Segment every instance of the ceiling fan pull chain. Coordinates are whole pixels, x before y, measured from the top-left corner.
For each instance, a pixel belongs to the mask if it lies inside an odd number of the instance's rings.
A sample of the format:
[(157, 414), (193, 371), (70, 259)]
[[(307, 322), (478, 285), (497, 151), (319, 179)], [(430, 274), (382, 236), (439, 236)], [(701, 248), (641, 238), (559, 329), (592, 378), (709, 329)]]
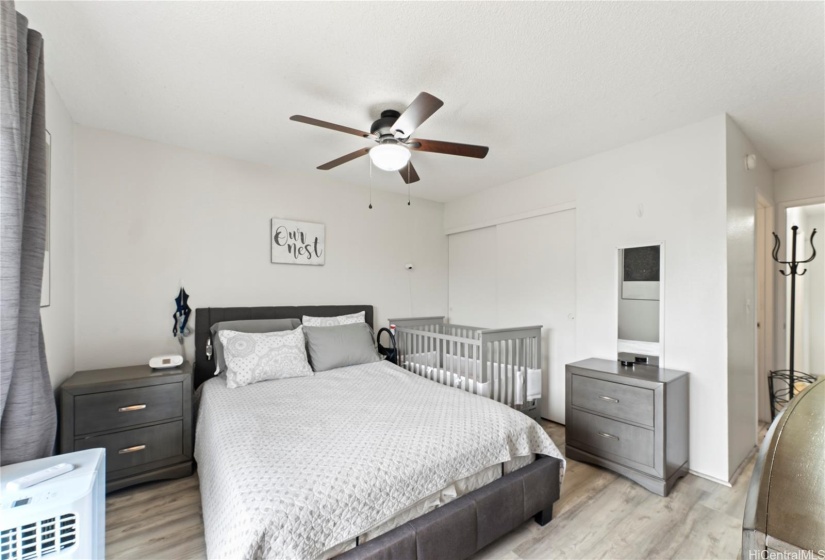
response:
[(369, 198), (369, 209), (373, 209), (372, 203), (372, 199), (373, 179), (372, 166), (372, 162), (371, 158), (368, 158), (369, 162), (369, 175), (370, 179)]
[(407, 165), (407, 175), (408, 197), (408, 201), (407, 205), (410, 206), (410, 188), (411, 166), (411, 161), (408, 160)]

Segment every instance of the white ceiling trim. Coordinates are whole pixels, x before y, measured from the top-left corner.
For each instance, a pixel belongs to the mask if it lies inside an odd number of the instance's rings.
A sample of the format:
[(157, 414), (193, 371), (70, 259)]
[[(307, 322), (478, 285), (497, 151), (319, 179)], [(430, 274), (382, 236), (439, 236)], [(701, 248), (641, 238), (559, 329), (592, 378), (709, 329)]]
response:
[(450, 235), (499, 225), (551, 214), (571, 210), (576, 208), (575, 202), (568, 202), (546, 207), (540, 208), (525, 212), (479, 222), (470, 225), (453, 227), (445, 230), (446, 235)]

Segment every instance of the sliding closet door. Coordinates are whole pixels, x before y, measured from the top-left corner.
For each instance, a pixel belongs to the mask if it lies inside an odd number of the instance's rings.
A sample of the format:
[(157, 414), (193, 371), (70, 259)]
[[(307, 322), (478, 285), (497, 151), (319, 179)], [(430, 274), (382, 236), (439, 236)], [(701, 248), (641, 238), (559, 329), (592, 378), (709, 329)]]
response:
[(560, 423), (565, 422), (565, 364), (575, 359), (575, 210), (565, 211), (508, 223), (497, 226), (497, 323), (500, 327), (543, 324), (543, 378), (541, 416)]
[(449, 235), (449, 298), (450, 322), (460, 324), (485, 327), (492, 327), (496, 325), (496, 276), (495, 272), (496, 244), (496, 227), (490, 227)]

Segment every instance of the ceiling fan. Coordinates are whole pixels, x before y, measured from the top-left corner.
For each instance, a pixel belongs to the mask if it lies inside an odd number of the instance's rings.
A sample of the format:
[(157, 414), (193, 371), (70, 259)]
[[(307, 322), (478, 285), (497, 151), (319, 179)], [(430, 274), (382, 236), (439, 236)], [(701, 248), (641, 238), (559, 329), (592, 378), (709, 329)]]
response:
[(359, 136), (377, 142), (376, 146), (360, 149), (319, 166), (319, 170), (330, 170), (342, 164), (368, 154), (374, 165), (385, 171), (399, 171), (405, 183), (413, 183), (420, 179), (411, 161), (411, 150), (477, 158), (484, 158), (489, 151), (489, 147), (415, 138), (410, 138), (414, 131), (443, 105), (443, 101), (428, 93), (422, 91), (402, 114), (394, 110), (382, 110), (381, 117), (371, 124), (370, 133), (301, 115), (290, 116), (291, 120)]

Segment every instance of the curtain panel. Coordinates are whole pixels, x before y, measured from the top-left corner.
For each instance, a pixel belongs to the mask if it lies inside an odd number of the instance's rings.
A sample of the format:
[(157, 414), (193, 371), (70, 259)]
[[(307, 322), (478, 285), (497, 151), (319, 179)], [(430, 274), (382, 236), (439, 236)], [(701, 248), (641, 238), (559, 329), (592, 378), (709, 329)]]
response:
[(48, 370), (40, 318), (40, 301), (44, 260), (47, 213), (45, 90), (43, 39), (39, 33), (28, 29), (28, 20), (16, 11), (13, 1), (2, 0), (0, 7), (0, 206), (0, 464), (9, 464), (52, 455), (56, 433), (56, 407)]

